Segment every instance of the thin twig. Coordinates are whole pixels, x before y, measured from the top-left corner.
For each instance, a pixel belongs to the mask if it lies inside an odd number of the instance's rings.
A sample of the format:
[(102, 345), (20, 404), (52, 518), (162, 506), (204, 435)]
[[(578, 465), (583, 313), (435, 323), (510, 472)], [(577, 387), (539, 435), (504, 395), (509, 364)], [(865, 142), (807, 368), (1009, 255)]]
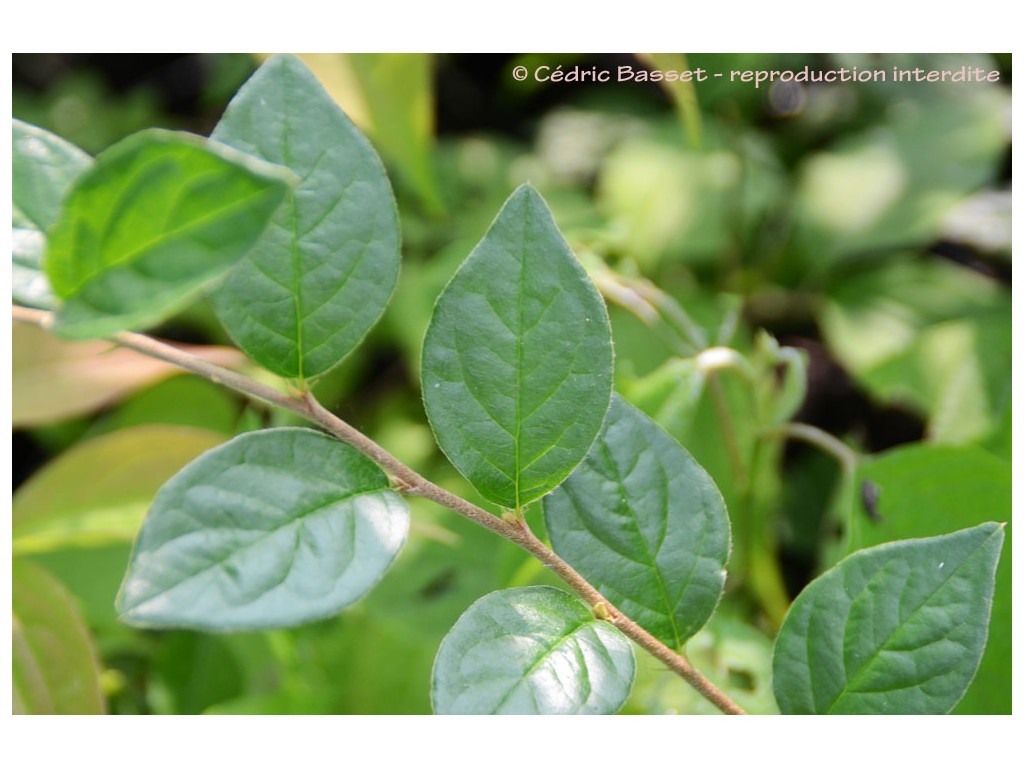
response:
[[(403, 493), (427, 498), (486, 528), (523, 548), (547, 566), (592, 607), (603, 605), (613, 625), (683, 678), (703, 696), (726, 714), (746, 714), (741, 708), (690, 664), (686, 658), (662, 643), (612, 605), (600, 592), (534, 535), (524, 521), (508, 522), (434, 484), (401, 462), (375, 442), (326, 409), (308, 392), (295, 396), (288, 395), (221, 366), (205, 361), (172, 345), (138, 333), (122, 332), (109, 337), (110, 341), (149, 356), (171, 363), (247, 396), (289, 410), (306, 418), (371, 458), (385, 470)], [(48, 329), (52, 322), (52, 313), (12, 305), (12, 320)]]

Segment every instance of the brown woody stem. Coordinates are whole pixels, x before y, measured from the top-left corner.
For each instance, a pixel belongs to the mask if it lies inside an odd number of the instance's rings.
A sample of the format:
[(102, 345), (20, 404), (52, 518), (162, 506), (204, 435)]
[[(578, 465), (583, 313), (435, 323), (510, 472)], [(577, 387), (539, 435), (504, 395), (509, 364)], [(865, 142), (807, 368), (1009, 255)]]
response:
[[(387, 471), (401, 492), (429, 499), (486, 528), (523, 548), (547, 566), (592, 607), (603, 605), (613, 625), (683, 678), (703, 696), (726, 714), (747, 714), (741, 708), (690, 664), (687, 659), (658, 640), (616, 608), (567, 563), (535, 536), (523, 520), (509, 522), (432, 483), (401, 462), (375, 442), (326, 409), (308, 391), (294, 397), (224, 367), (203, 360), (170, 344), (142, 334), (123, 332), (109, 337), (110, 341), (148, 356), (168, 362), (247, 396), (299, 414), (365, 454)], [(52, 322), (52, 313), (12, 305), (13, 321), (48, 329)]]

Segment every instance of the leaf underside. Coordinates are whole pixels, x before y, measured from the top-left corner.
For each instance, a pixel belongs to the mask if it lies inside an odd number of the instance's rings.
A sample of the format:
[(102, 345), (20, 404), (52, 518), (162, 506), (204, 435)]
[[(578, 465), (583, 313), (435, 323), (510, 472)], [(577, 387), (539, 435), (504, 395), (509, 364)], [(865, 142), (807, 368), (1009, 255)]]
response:
[(775, 694), (783, 714), (943, 714), (949, 712), (964, 694), (976, 671), (987, 638), (995, 571), (1004, 537), (1002, 525), (987, 523), (940, 537), (893, 542), (857, 552), (812, 582), (797, 598), (781, 628), (775, 646), (773, 665)]
[(604, 303), (557, 229), (545, 202), (531, 186), (523, 185), (512, 194), (490, 228), (439, 297), (424, 343), (422, 379), (426, 412), (442, 449), (453, 463), (487, 499), (509, 508), (519, 508), (555, 488), (583, 458), (597, 434), (608, 408), (611, 391), (612, 353), (610, 328)]
[(722, 594), (731, 535), (724, 500), (710, 477), (682, 447), (646, 415), (615, 394), (602, 430), (584, 461), (560, 487), (544, 498), (545, 525), (554, 549), (624, 613), (671, 647), (678, 648), (710, 618)]
[(44, 267), (55, 294), (62, 300), (53, 330), (69, 338), (89, 338), (152, 325), (179, 309), (187, 300), (234, 264), (256, 239), (283, 198), (290, 181), (288, 172), (191, 134), (153, 129), (134, 134), (99, 155), (93, 165), (77, 177), (50, 232)]
[(585, 603), (553, 587), (528, 587), (497, 591), (478, 600), (462, 616), (442, 642), (433, 670), (433, 704), (436, 714), (613, 714), (623, 705), (629, 693), (635, 672), (635, 660), (630, 642), (614, 627), (595, 618)]
[(386, 475), (371, 461), (346, 444), (315, 431), (296, 428), (279, 428), (246, 433), (200, 456), (171, 479), (158, 493), (140, 532), (117, 604), (123, 619), (134, 625), (229, 630), (282, 627), (327, 617), (361, 597), (375, 585), (395, 558), (407, 535), (409, 519), (406, 503), (390, 489)]
[(74, 179), (92, 164), (92, 158), (78, 147), (43, 129), (14, 119), (12, 123), (12, 206), (13, 210), (12, 255), (12, 299), (24, 305), (51, 309), (57, 303), (42, 267), (43, 254), (46, 248), (46, 229), (57, 220), (62, 198)]
[(216, 139), (262, 159), (290, 168), (301, 181), (247, 256), (211, 294), (218, 316), (236, 342), (255, 361), (278, 375), (301, 380), (321, 375), (339, 363), (352, 350), (381, 315), (398, 280), (400, 235), (395, 202), (384, 169), (370, 144), (323, 89), (312, 73), (296, 57), (284, 55), (270, 58), (238, 92), (212, 135)]

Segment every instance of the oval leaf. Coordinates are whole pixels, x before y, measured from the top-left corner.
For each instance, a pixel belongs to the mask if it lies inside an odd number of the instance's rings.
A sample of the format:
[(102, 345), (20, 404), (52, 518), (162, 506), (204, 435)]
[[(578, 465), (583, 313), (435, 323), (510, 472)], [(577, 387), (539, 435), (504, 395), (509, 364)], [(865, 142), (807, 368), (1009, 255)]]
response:
[(253, 249), (212, 294), (218, 316), (239, 346), (261, 365), (282, 376), (301, 380), (324, 374), (352, 350), (381, 315), (398, 279), (400, 237), (396, 206), (383, 166), (368, 141), (340, 110), (306, 66), (293, 56), (278, 56), (268, 60), (238, 92), (212, 135), (214, 139), (293, 170), (302, 180)]
[(250, 248), (282, 200), (291, 180), (289, 172), (192, 134), (153, 129), (132, 135), (99, 155), (92, 167), (78, 176), (50, 233), (45, 268), (55, 294), (63, 300), (54, 330), (69, 338), (89, 338), (156, 323), (181, 307), (197, 291), (222, 274)]
[(949, 712), (964, 694), (978, 667), (987, 637), (996, 567), (1003, 541), (1003, 526), (989, 523), (940, 537), (893, 542), (854, 553), (815, 580), (797, 597), (780, 630), (774, 650), (773, 669), (775, 695), (783, 714), (941, 714)]
[(498, 590), (478, 600), (463, 614), (441, 644), (433, 670), (432, 697), (436, 714), (612, 714), (622, 707), (629, 693), (635, 673), (635, 660), (629, 640), (610, 624), (596, 619), (584, 602), (550, 586)]
[(554, 489), (582, 460), (601, 427), (611, 396), (612, 351), (610, 327), (604, 302), (557, 229), (545, 202), (531, 186), (523, 185), (512, 194), (490, 228), (438, 299), (424, 342), (422, 381), (427, 414), (442, 449), (456, 466), (485, 497), (508, 508), (519, 508)]
[(652, 420), (616, 394), (603, 427), (586, 458), (560, 487), (543, 500), (545, 523), (554, 550), (586, 578), (620, 610), (671, 647), (678, 648), (710, 618), (721, 596), (730, 544), (730, 529), (724, 501), (712, 479), (676, 441)]
[(12, 565), (12, 598), (13, 620), (12, 654), (13, 660), (13, 710), (15, 714), (103, 714), (104, 704), (99, 682), (99, 667), (93, 643), (73, 599), (62, 584), (44, 569), (23, 558), (15, 558)]
[(42, 259), (46, 244), (45, 230), (56, 221), (63, 196), (74, 179), (92, 164), (92, 158), (78, 147), (43, 129), (15, 119), (12, 123), (12, 165), (13, 249), (12, 298), (23, 305), (48, 308), (57, 304), (42, 268)]
[(392, 490), (384, 472), (352, 447), (316, 431), (296, 428), (282, 428), (246, 433), (198, 457), (160, 490), (141, 529), (117, 605), (123, 619), (137, 626), (176, 626), (226, 630), (282, 627), (330, 616), (367, 593), (387, 570), (405, 540), (409, 525), (408, 507)]

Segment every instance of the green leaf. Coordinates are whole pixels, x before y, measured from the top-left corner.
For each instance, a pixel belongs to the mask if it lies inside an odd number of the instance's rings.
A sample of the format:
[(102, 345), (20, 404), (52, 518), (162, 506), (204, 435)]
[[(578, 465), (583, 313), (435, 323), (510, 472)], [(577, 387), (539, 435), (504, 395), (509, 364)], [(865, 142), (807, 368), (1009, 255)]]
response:
[(13, 658), (13, 710), (15, 714), (103, 714), (104, 704), (99, 684), (99, 667), (92, 641), (72, 598), (62, 584), (41, 567), (23, 558), (15, 558), (12, 567), (12, 598), (13, 620), (12, 654)]
[(296, 428), (279, 428), (246, 433), (204, 454), (184, 468), (160, 490), (141, 530), (117, 604), (123, 619), (136, 626), (177, 626), (225, 630), (281, 627), (328, 617), (363, 596), (382, 577), (403, 544), (409, 528), (408, 507), (392, 490), (384, 472), (352, 447), (316, 431)]
[(444, 212), (433, 161), (434, 141), (433, 55), (419, 53), (301, 53), (297, 57), (310, 69), (332, 98), (379, 149), (398, 185), (416, 193), (428, 212), (436, 215)]
[(14, 119), (12, 123), (12, 160), (13, 254), (12, 296), (16, 302), (30, 306), (49, 308), (57, 303), (42, 268), (42, 259), (46, 246), (45, 230), (57, 220), (61, 201), (67, 189), (76, 177), (91, 165), (93, 159), (78, 147), (43, 129)]
[(16, 552), (34, 552), (72, 546), (94, 546), (116, 541), (130, 542), (136, 535), (146, 510), (161, 485), (183, 466), (202, 452), (223, 442), (224, 435), (199, 429), (166, 425), (148, 425), (123, 430), (80, 443), (60, 455), (18, 488), (12, 503), (14, 548)]
[[(1012, 477), (1010, 461), (1002, 460), (975, 446), (941, 446), (914, 444), (893, 449), (859, 466), (857, 484), (870, 480), (879, 491), (875, 518), (857, 509), (850, 520), (850, 548), (857, 549), (899, 539), (941, 535), (993, 519), (1010, 519), (1012, 507)], [(956, 708), (955, 713), (984, 714), (1009, 713), (1011, 705), (1011, 681), (1005, 671), (1011, 667), (1012, 580), (1011, 575), (1012, 532), (1007, 529), (1004, 550), (997, 568), (989, 636), (978, 672), (970, 688)]]
[(1004, 537), (1002, 524), (986, 523), (945, 536), (889, 543), (854, 553), (814, 581), (798, 596), (779, 631), (773, 661), (775, 695), (784, 714), (941, 714), (949, 712), (964, 694), (977, 669), (987, 638), (996, 566)]
[(79, 175), (69, 192), (58, 219), (52, 228), (44, 265), (55, 294), (63, 300), (54, 330), (69, 338), (89, 338), (156, 323), (180, 308), (192, 295), (225, 272), (251, 247), (284, 197), (291, 179), (289, 172), (192, 134), (153, 129), (131, 135), (99, 155), (92, 167)]
[(632, 647), (624, 635), (607, 623), (596, 619), (585, 603), (553, 587), (526, 587), (493, 592), (474, 603), (463, 615), (442, 642), (433, 670), (433, 704), (436, 714), (613, 714), (627, 699), (636, 669)]
[(560, 234), (542, 197), (526, 184), (512, 194), (490, 228), (440, 296), (424, 342), (422, 377), (426, 412), (442, 449), (456, 466), (485, 497), (508, 508), (518, 508), (554, 489), (582, 460), (601, 427), (611, 394), (612, 350), (608, 315), (600, 296)]
[(618, 395), (614, 395), (605, 423), (589, 454), (569, 478), (543, 501), (546, 528), (554, 550), (628, 616), (671, 647), (678, 648), (706, 623), (717, 605), (723, 589), (730, 542), (729, 522), (722, 496), (707, 473), (663, 429)]
[(240, 399), (235, 392), (198, 376), (182, 375), (161, 382), (124, 401), (90, 429), (89, 436), (109, 433), (151, 424), (162, 425), (178, 425), (216, 432), (228, 437), (250, 430), (244, 420), (244, 415), (252, 413), (251, 406)]
[(305, 66), (293, 56), (277, 56), (267, 61), (232, 100), (212, 137), (243, 151), (290, 168), (302, 179), (251, 252), (213, 293), (217, 313), (232, 337), (257, 363), (282, 376), (303, 380), (325, 373), (353, 349), (381, 315), (396, 284), (399, 267), (399, 228), (394, 199), (382, 165), (370, 144), (332, 100)]

